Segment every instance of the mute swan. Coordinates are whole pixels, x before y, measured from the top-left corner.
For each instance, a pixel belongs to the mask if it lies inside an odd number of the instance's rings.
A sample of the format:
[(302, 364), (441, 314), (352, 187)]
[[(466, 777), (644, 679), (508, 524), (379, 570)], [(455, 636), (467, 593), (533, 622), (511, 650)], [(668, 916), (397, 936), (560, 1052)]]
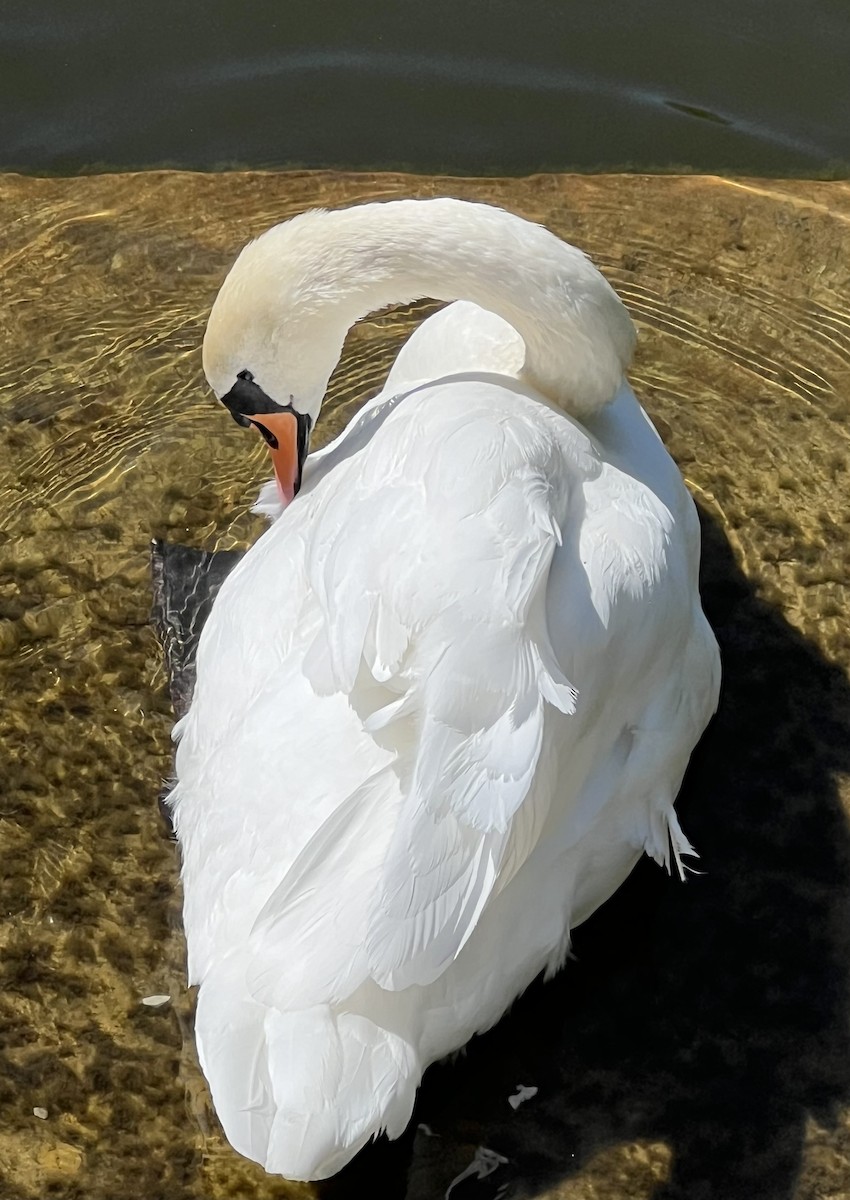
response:
[[(196, 1027), (199, 1054), (224, 1131), (236, 1151), (291, 1179), (321, 1179), (337, 1171), (374, 1135), (404, 1131), (423, 1070), (493, 1024), (540, 971), (557, 972), (568, 951), (570, 931), (613, 893), (644, 851), (669, 868), (691, 852), (672, 807), (691, 751), (717, 704), (720, 658), (698, 596), (699, 529), (695, 509), (677, 469), (624, 379), (635, 339), (631, 320), (613, 290), (583, 254), (540, 227), (488, 205), (436, 198), (309, 212), (272, 229), (243, 249), (214, 302), (202, 351), (207, 380), (239, 424), (255, 426), (270, 445), (276, 478), (260, 499), (273, 524), (224, 582), (200, 641), (194, 702), (177, 728), (176, 785), (170, 800), (182, 851), (190, 981), (199, 984)], [(328, 381), (349, 326), (371, 310), (423, 296), (458, 301), (426, 321), (403, 349), (384, 388), (325, 450), (304, 461)]]

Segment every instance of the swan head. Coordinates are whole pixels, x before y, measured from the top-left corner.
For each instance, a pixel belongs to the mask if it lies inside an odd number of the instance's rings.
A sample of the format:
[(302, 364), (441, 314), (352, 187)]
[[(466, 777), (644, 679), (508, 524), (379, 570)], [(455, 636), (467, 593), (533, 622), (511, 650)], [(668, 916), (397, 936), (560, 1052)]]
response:
[(618, 391), (634, 347), (634, 327), (620, 299), (584, 254), (543, 229), (501, 209), (447, 198), (370, 203), (336, 211), (312, 210), (274, 227), (243, 248), (214, 301), (204, 340), (203, 366), (212, 389), (240, 424), (254, 425), (269, 443), (284, 507), (297, 492), (308, 441), (348, 329), (367, 313), (425, 296), (443, 300), (467, 300), (509, 322), (525, 345), (525, 358), (518, 375), (579, 420), (604, 407)]
[(316, 285), (316, 264), (305, 255), (304, 246), (310, 244), (308, 225), (320, 214), (311, 211), (273, 228), (242, 249), (214, 301), (203, 342), (203, 368), (210, 387), (238, 424), (257, 429), (269, 447), (282, 503), (285, 507), (299, 491), (303, 466), (328, 382), (352, 318), (347, 312), (327, 303)]

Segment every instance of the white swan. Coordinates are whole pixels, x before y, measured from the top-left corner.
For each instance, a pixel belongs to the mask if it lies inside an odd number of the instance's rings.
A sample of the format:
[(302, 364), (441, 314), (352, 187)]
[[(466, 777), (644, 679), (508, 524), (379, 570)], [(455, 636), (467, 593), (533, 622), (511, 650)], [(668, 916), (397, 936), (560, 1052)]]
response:
[[(190, 979), (199, 984), (196, 1029), (199, 1053), (225, 1133), (236, 1150), (288, 1178), (315, 1179), (335, 1173), (377, 1132), (402, 1133), (424, 1068), (493, 1023), (541, 970), (556, 972), (567, 954), (570, 930), (612, 894), (644, 850), (664, 865), (690, 851), (672, 807), (690, 752), (717, 704), (720, 660), (697, 593), (700, 528), (679, 473), (624, 379), (635, 334), (621, 301), (584, 255), (541, 228), (493, 207), (440, 199), (390, 202), (298, 216), (244, 248), (214, 303), (203, 348), (207, 380), (238, 421), (258, 427), (270, 443), (277, 477), (261, 504), (276, 520), (224, 583), (201, 639), (195, 699), (180, 727), (173, 811), (182, 848)], [(385, 388), (330, 446), (307, 462), (296, 504), (307, 442), (348, 327), (371, 310), (424, 295), (459, 301), (426, 321), (401, 352)]]

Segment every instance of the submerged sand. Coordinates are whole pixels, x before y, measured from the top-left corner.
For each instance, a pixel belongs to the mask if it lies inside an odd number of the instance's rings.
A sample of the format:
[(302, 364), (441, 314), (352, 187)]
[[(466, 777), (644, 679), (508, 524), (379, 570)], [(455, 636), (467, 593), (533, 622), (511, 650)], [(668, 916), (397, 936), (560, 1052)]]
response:
[[(249, 545), (261, 528), (246, 510), (266, 469), (262, 450), (215, 407), (203, 383), (199, 352), (207, 310), (228, 266), (245, 239), (305, 207), (381, 197), (449, 194), (504, 204), (588, 250), (630, 307), (641, 333), (633, 381), (706, 513), (706, 604), (722, 644), (726, 678), (722, 710), (695, 761), (679, 807), (705, 872), (680, 887), (647, 864), (576, 937), (577, 960), (548, 988), (534, 988), (500, 1027), (426, 1080), (412, 1149), (409, 1200), (441, 1196), (483, 1143), (506, 1159), (485, 1181), (461, 1183), (451, 1196), (547, 1195), (564, 1200), (757, 1197), (802, 1200), (850, 1195), (850, 904), (850, 688), (848, 459), (850, 396), (850, 184), (627, 176), (556, 176), (480, 181), (390, 175), (153, 173), (56, 180), (0, 177), (0, 425), (0, 671), (2, 675), (0, 1094), (1, 1200), (301, 1196), (312, 1190), (268, 1179), (223, 1142), (194, 1059), (179, 919), (178, 859), (155, 802), (170, 767), (170, 710), (159, 648), (149, 624), (148, 546), (152, 535), (211, 549)], [(418, 306), (364, 322), (350, 336), (321, 428), (327, 437), (380, 382), (398, 344), (424, 310)], [(335, 1194), (405, 1195), (400, 1165), (379, 1148)], [(515, 1111), (506, 1099), (522, 1084), (540, 1089)]]

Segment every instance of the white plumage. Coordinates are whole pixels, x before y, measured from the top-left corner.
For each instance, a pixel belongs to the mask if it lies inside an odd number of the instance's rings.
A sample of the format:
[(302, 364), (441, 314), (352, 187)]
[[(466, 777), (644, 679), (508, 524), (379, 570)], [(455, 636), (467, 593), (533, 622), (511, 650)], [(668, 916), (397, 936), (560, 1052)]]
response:
[(259, 502), (274, 522), (222, 586), (200, 643), (195, 699), (181, 726), (173, 807), (182, 850), (190, 979), (200, 985), (196, 1025), (199, 1052), (226, 1135), (237, 1150), (285, 1177), (311, 1179), (332, 1175), (377, 1132), (402, 1133), (424, 1068), (493, 1023), (541, 970), (555, 972), (565, 959), (571, 930), (616, 890), (644, 850), (666, 866), (690, 851), (672, 807), (691, 751), (717, 703), (720, 660), (697, 594), (700, 527), (680, 475), (624, 379), (635, 335), (624, 307), (586, 257), (542, 229), (498, 209), (451, 200), (393, 202), (297, 217), (245, 247), (216, 299), (204, 346), (204, 370), (219, 397), (248, 369), (268, 398), (315, 418), (347, 328), (367, 311), (423, 295), (458, 301), (425, 322), (403, 348), (384, 389), (330, 446), (308, 459), (300, 496), (283, 512), (272, 484)]

